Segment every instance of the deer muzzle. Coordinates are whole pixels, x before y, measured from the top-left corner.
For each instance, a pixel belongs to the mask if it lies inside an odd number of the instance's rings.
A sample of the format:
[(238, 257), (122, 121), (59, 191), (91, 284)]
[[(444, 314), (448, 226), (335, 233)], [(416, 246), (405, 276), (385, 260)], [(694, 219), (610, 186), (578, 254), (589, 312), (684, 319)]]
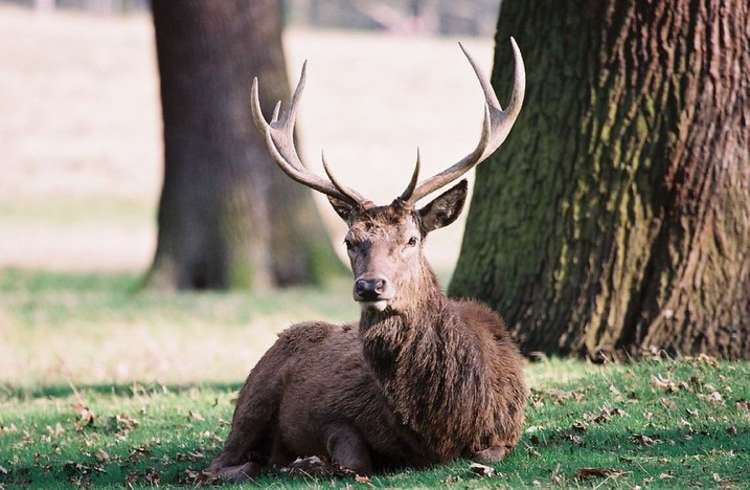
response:
[(369, 274), (365, 274), (357, 278), (354, 283), (353, 294), (353, 299), (359, 303), (363, 309), (375, 309), (379, 311), (383, 311), (388, 306), (388, 302), (393, 298), (392, 288), (388, 279), (383, 276)]

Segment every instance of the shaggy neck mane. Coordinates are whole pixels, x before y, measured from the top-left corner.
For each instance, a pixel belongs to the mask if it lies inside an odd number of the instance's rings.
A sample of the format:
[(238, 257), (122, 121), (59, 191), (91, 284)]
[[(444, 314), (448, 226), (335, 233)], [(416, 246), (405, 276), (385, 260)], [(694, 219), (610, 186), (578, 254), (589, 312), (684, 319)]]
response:
[[(425, 261), (421, 280), (416, 281), (410, 292), (410, 308), (404, 311), (363, 312), (360, 319), (360, 331), (363, 341), (363, 352), (397, 419), (405, 426), (423, 437), (426, 446), (432, 448), (440, 459), (454, 458), (472, 448), (454, 448), (453, 440), (476, 440), (478, 425), (484, 425), (477, 418), (489, 401), (482, 353), (479, 341), (471, 329), (467, 328), (440, 288), (436, 277)], [(481, 446), (483, 441), (475, 441), (475, 445)]]

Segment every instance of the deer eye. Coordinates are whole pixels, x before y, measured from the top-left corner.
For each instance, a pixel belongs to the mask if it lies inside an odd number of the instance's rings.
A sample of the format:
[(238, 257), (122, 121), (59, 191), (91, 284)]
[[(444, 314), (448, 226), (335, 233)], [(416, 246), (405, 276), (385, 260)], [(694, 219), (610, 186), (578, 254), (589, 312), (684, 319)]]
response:
[(411, 237), (408, 242), (408, 245), (412, 247), (417, 245), (418, 239), (415, 237)]
[(351, 241), (347, 239), (345, 239), (344, 241), (345, 247), (346, 245), (347, 250), (351, 250), (353, 247), (353, 245)]

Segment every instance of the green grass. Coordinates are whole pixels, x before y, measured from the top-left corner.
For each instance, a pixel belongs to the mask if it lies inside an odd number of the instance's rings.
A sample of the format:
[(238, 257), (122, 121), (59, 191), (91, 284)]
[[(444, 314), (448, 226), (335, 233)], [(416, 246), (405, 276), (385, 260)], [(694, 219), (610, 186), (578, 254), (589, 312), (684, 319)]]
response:
[[(261, 353), (274, 338), (257, 335), (259, 326), (269, 322), (283, 329), (283, 321), (305, 314), (311, 318), (352, 319), (355, 311), (348, 303), (345, 284), (324, 290), (296, 290), (256, 295), (214, 294), (171, 295), (151, 293), (132, 295), (135, 277), (127, 275), (106, 276), (5, 270), (0, 273), (0, 356), (19, 350), (34, 353), (27, 363), (8, 363), (0, 375), (0, 487), (68, 488), (74, 485), (120, 488), (129, 481), (135, 486), (187, 486), (218, 451), (226, 435), (238, 384), (253, 362), (235, 354), (243, 349), (242, 338)], [(714, 363), (710, 359), (656, 360), (600, 367), (578, 361), (554, 359), (527, 366), (527, 376), (532, 388), (525, 433), (518, 447), (496, 468), (498, 475), (484, 478), (470, 472), (468, 460), (434, 468), (372, 477), (367, 484), (347, 479), (296, 479), (269, 474), (248, 486), (284, 488), (314, 487), (485, 488), (495, 487), (650, 488), (720, 487), (745, 488), (750, 486), (750, 369), (749, 363)], [(153, 372), (152, 359), (142, 355), (143, 344), (123, 344), (111, 352), (107, 338), (116, 331), (143, 328), (142, 342), (163, 339), (195, 354), (213, 338), (227, 338), (218, 354), (227, 373), (207, 369), (206, 359), (182, 364), (199, 364), (175, 376), (179, 363), (142, 382), (144, 373)], [(96, 365), (126, 360), (132, 363), (130, 374), (118, 378), (108, 371), (96, 371)], [(575, 478), (583, 468), (611, 469), (623, 474), (583, 479)], [(38, 369), (57, 355), (69, 364), (59, 371)], [(86, 425), (82, 405), (94, 412), (93, 420)], [(49, 336), (68, 340), (60, 345)]]

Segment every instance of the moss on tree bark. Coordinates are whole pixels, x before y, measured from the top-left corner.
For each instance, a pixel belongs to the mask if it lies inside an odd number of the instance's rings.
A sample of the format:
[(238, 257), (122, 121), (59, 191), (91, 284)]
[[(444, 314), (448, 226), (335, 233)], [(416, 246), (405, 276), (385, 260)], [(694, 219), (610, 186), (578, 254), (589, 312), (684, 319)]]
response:
[(750, 4), (744, 0), (641, 2), (632, 0), (546, 1), (504, 0), (499, 18), (493, 83), (502, 94), (513, 65), (506, 45), (509, 34), (516, 37), (526, 60), (528, 83), (525, 107), (510, 137), (494, 157), (479, 167), (459, 263), (449, 290), (451, 295), (476, 297), (490, 304), (503, 314), (525, 349), (564, 354), (616, 350), (638, 351), (654, 347), (677, 353), (705, 352), (734, 358), (750, 356), (750, 34)]

